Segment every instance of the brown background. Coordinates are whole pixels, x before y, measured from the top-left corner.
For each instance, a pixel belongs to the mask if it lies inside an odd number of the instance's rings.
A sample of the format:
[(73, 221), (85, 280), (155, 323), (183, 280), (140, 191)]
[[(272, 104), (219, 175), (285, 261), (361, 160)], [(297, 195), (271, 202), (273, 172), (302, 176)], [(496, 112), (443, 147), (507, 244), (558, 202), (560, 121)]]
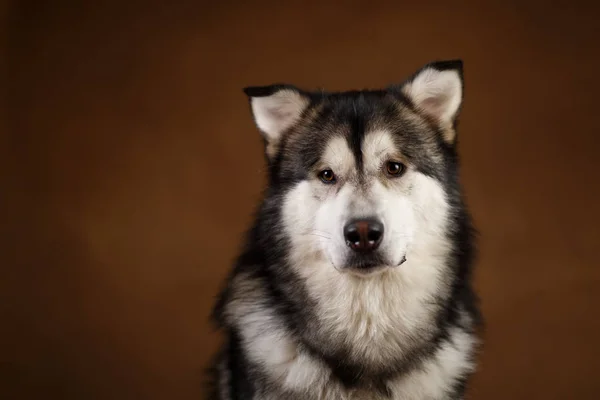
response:
[(466, 99), (460, 134), (464, 182), (471, 207), (482, 237), (477, 283), (488, 324), (485, 353), (470, 395), (474, 399), (597, 399), (600, 388), (600, 275), (596, 249), (598, 243), (599, 147), (598, 102), (600, 61), (597, 9), (573, 1), (554, 6), (541, 2), (476, 2), (462, 5), (426, 2), (268, 3), (136, 2), (15, 1), (8, 13), (8, 136), (2, 138), (2, 265), (2, 330), (6, 335), (1, 353), (4, 398), (121, 399), (199, 399), (203, 368), (219, 340), (206, 322), (211, 302), (232, 260), (264, 182), (261, 143), (240, 88), (246, 85), (286, 81), (313, 88), (343, 89), (380, 86), (401, 80), (432, 59), (463, 57), (466, 70)]

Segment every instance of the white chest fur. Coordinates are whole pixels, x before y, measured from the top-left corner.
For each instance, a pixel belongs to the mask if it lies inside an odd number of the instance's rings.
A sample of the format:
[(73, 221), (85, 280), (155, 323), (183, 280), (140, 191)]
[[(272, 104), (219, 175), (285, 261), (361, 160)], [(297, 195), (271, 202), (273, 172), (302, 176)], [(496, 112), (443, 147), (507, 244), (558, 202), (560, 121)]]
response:
[[(282, 321), (267, 308), (262, 307), (258, 302), (248, 301), (248, 297), (242, 296), (230, 303), (228, 312), (240, 332), (244, 349), (252, 361), (263, 368), (273, 382), (286, 391), (297, 394), (301, 399), (304, 394), (307, 398), (353, 400), (377, 400), (373, 393), (347, 390), (334, 380), (328, 366), (323, 362), (302, 351), (293, 338), (284, 328)], [(392, 400), (440, 399), (450, 389), (457, 379), (471, 372), (473, 368), (469, 355), (476, 340), (469, 334), (457, 328), (450, 331), (449, 339), (426, 360), (420, 368), (387, 383), (392, 393)], [(361, 295), (368, 295), (369, 302), (357, 302), (357, 314), (337, 326), (348, 324), (344, 334), (352, 336), (358, 345), (357, 353), (370, 356), (372, 360), (380, 359), (383, 363), (381, 352), (383, 347), (393, 345), (398, 339), (389, 339), (381, 343), (375, 342), (390, 335), (388, 329), (394, 325), (384, 314), (391, 311), (390, 307), (396, 308), (396, 304), (387, 301), (375, 293), (369, 291), (375, 289), (368, 286), (361, 289)], [(252, 285), (250, 280), (244, 280), (244, 292), (251, 297), (260, 296), (260, 288)], [(348, 299), (354, 299), (357, 293), (349, 292)], [(369, 350), (366, 344), (369, 340), (374, 350)], [(363, 348), (359, 348), (361, 343), (365, 344)]]
[[(257, 326), (250, 323), (243, 332), (246, 351), (253, 360), (263, 366), (270, 376), (282, 389), (298, 395), (298, 398), (317, 398), (321, 400), (378, 400), (373, 392), (360, 391), (349, 391), (332, 378), (330, 369), (322, 362), (301, 351), (284, 332), (275, 330), (270, 331), (256, 330)], [(444, 343), (420, 368), (387, 383), (392, 395), (391, 400), (442, 399), (456, 381), (473, 370), (473, 365), (468, 356), (475, 341), (471, 335), (457, 329), (450, 333), (450, 340)], [(259, 318), (253, 320), (258, 323)]]

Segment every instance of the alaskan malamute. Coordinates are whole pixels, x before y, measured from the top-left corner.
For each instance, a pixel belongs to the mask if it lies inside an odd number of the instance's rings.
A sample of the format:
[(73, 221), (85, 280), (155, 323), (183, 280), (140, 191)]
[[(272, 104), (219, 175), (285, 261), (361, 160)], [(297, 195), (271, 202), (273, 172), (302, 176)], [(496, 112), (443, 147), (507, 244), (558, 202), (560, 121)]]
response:
[(478, 345), (477, 332), (480, 321), (476, 297), (472, 288), (473, 232), (460, 187), (456, 126), (463, 95), (463, 68), (460, 60), (428, 63), (404, 83), (383, 89), (339, 92), (307, 91), (285, 84), (246, 88), (252, 114), (264, 140), (269, 185), (231, 276), (215, 307), (214, 317), (226, 340), (214, 363), (211, 399), (277, 400), (400, 399), (463, 399), (467, 380), (473, 372)]

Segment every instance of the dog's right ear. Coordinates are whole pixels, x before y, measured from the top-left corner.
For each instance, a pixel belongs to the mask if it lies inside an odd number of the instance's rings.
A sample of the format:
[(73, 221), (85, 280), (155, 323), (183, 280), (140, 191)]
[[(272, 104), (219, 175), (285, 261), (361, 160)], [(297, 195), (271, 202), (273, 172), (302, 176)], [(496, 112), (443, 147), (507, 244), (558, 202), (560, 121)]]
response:
[(412, 102), (416, 109), (426, 115), (441, 128), (444, 140), (452, 144), (456, 137), (455, 125), (461, 106), (463, 95), (463, 62), (457, 58), (456, 60), (439, 61), (430, 63), (421, 68), (409, 81), (404, 83), (401, 89), (404, 95)]
[(243, 90), (249, 98), (251, 108), (256, 125), (261, 132), (268, 145), (272, 148), (284, 132), (297, 122), (310, 103), (309, 97), (304, 93), (293, 86), (280, 84), (256, 87), (247, 87)]

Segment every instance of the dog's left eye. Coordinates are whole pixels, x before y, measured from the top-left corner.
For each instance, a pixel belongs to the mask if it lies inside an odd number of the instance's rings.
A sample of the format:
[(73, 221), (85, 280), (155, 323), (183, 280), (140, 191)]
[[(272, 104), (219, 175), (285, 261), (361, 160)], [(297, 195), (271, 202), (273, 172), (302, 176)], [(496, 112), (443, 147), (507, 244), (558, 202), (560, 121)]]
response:
[(335, 175), (332, 170), (328, 169), (321, 171), (318, 175), (322, 182), (329, 184), (334, 183), (335, 183), (336, 179)]
[(391, 162), (387, 162), (385, 168), (387, 173), (392, 176), (400, 176), (404, 172), (406, 168), (404, 164), (397, 162), (389, 161)]

